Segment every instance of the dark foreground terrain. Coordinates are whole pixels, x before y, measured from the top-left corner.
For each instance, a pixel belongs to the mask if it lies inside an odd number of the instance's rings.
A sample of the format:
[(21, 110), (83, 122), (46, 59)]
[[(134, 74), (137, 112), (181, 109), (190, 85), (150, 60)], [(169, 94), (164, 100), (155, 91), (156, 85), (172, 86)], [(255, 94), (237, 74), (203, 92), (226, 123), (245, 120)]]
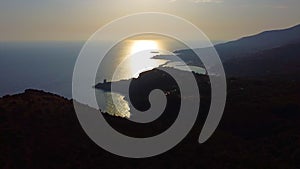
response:
[[(74, 111), (72, 101), (53, 94), (35, 90), (27, 90), (23, 93), (4, 97), (0, 99), (0, 169), (7, 169), (55, 169), (82, 169), (89, 168), (114, 169), (118, 168), (127, 169), (158, 169), (162, 168), (179, 169), (199, 168), (206, 169), (287, 169), (295, 169), (300, 168), (300, 104), (299, 100), (300, 92), (300, 81), (282, 81), (274, 79), (263, 79), (259, 80), (247, 79), (238, 79), (230, 78), (228, 82), (228, 99), (224, 115), (218, 128), (212, 137), (203, 145), (197, 142), (202, 126), (205, 115), (200, 115), (193, 129), (183, 141), (173, 149), (161, 155), (145, 159), (130, 159), (116, 156), (103, 150), (90, 140), (81, 127)], [(163, 118), (160, 122), (154, 123), (148, 126), (132, 127), (128, 120), (103, 114), (110, 123), (117, 129), (129, 135), (134, 135), (142, 137), (147, 136), (142, 134), (147, 132), (157, 134), (156, 125), (164, 126), (168, 118)], [(203, 105), (204, 112), (208, 105)]]
[[(132, 169), (286, 169), (300, 169), (300, 58), (300, 24), (288, 29), (263, 32), (257, 35), (246, 37), (239, 40), (217, 45), (215, 47), (224, 65), (227, 77), (237, 77), (227, 79), (228, 93), (224, 115), (216, 131), (210, 139), (202, 145), (197, 142), (201, 130), (210, 106), (210, 88), (209, 79), (203, 75), (194, 74), (198, 84), (201, 97), (201, 104), (197, 121), (194, 127), (185, 139), (173, 149), (161, 155), (145, 159), (130, 159), (117, 156), (105, 151), (92, 142), (82, 129), (77, 119), (73, 106), (73, 101), (44, 91), (28, 90), (20, 94), (0, 98), (0, 169)], [(165, 92), (168, 99), (165, 112), (156, 120), (148, 124), (139, 124), (131, 122), (124, 118), (116, 117), (103, 113), (106, 120), (118, 131), (127, 135), (137, 137), (149, 137), (165, 131), (176, 119), (180, 103), (180, 92), (171, 77), (157, 70), (152, 70), (141, 74), (139, 78), (132, 81), (130, 85), (130, 96), (126, 96), (126, 100), (130, 98), (137, 109), (144, 110), (148, 109), (150, 105), (147, 98), (152, 89), (158, 88)], [(201, 65), (199, 58), (191, 57), (193, 53), (189, 50), (175, 51), (181, 59), (192, 65)], [(110, 83), (103, 84), (99, 83), (94, 86), (101, 90), (111, 91)], [(184, 72), (174, 70), (175, 74), (181, 76), (186, 80)], [(128, 85), (128, 81), (120, 81), (117, 86), (121, 89), (123, 84)]]

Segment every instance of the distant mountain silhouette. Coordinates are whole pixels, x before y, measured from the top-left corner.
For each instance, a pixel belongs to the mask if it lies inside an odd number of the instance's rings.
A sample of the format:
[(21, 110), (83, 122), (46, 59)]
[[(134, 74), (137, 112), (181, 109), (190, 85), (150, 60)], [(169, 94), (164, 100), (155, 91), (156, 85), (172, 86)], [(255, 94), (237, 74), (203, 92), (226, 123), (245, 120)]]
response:
[(269, 77), (285, 79), (294, 80), (300, 79), (300, 25), (298, 25), (288, 29), (268, 31), (261, 33), (257, 35), (242, 38), (236, 41), (229, 42), (224, 44), (217, 45), (216, 48), (220, 56), (223, 60), (226, 73), (229, 76), (236, 76), (259, 77)]
[[(300, 25), (298, 25), (287, 29), (267, 31), (259, 34), (242, 38), (238, 40), (216, 45), (215, 47), (223, 63), (227, 76), (251, 76), (262, 77), (267, 76), (278, 77), (282, 76), (290, 78), (299, 79), (300, 71), (299, 69), (300, 65)], [(174, 52), (189, 65), (197, 65), (204, 66), (192, 50), (187, 49), (185, 50), (179, 50)], [(207, 50), (207, 48), (203, 49), (195, 49), (198, 50)]]
[(232, 58), (239, 57), (251, 54), (269, 49), (275, 48), (295, 43), (300, 42), (300, 25), (298, 25), (291, 28), (279, 30), (266, 31), (259, 34), (242, 38), (238, 40), (233, 41), (217, 45), (215, 47), (221, 56), (223, 60), (227, 60)]
[[(237, 40), (215, 45), (215, 48), (219, 54), (222, 61), (224, 62), (231, 59), (243, 57), (255, 54), (257, 52), (266, 50), (283, 46), (300, 42), (300, 25), (298, 25), (287, 29), (277, 30), (266, 31), (256, 35), (241, 38)], [(184, 61), (188, 62), (199, 62), (192, 51), (192, 50), (188, 49), (179, 50), (174, 52), (181, 57)], [(192, 65), (200, 65), (194, 63)], [(197, 50), (203, 50), (201, 49), (194, 49)]]
[(229, 60), (223, 64), (227, 74), (231, 76), (237, 76), (260, 77), (272, 77), (294, 79), (300, 79), (300, 42), (294, 44), (290, 44), (272, 49), (265, 50), (249, 56), (247, 57), (243, 57)]

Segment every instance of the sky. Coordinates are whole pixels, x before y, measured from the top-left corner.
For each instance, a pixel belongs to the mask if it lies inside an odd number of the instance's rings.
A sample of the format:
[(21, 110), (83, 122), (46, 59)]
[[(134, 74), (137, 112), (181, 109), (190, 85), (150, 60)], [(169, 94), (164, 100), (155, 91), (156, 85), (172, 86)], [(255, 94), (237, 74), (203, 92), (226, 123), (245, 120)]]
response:
[(2, 0), (0, 3), (0, 41), (85, 41), (96, 31), (104, 25), (115, 19), (123, 16), (141, 12), (163, 12), (179, 16), (191, 22), (204, 32), (212, 41), (227, 41), (254, 34), (267, 30), (285, 28), (300, 24), (300, 0), (83, 0)]

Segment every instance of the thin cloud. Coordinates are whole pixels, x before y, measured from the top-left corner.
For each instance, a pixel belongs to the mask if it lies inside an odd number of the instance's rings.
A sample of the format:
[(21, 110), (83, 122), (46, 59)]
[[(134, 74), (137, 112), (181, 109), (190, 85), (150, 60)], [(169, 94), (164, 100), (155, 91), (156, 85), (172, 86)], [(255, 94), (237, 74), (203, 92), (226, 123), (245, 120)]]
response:
[[(196, 3), (222, 3), (225, 1), (221, 0), (189, 0), (189, 2)], [(169, 0), (168, 2), (173, 3), (171, 2), (181, 1), (179, 0)]]
[(221, 3), (224, 1), (222, 0), (192, 0), (192, 2), (197, 3)]
[(283, 5), (276, 5), (278, 6), (273, 6), (273, 8), (278, 9), (285, 9), (289, 8), (289, 6)]

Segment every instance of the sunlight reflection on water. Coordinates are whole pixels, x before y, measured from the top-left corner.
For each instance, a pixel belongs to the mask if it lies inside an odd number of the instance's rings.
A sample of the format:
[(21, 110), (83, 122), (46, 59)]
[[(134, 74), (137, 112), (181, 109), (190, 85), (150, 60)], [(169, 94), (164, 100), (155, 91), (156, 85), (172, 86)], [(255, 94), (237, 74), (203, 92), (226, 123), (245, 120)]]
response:
[[(163, 36), (157, 35), (144, 35), (130, 38), (120, 42), (111, 49), (106, 55), (99, 68), (96, 81), (98, 82), (109, 81), (116, 81), (134, 78), (137, 78), (139, 74), (143, 72), (160, 66), (176, 68), (180, 70), (186, 71), (188, 67), (182, 66), (182, 62), (169, 62), (168, 60), (160, 59), (154, 59), (153, 57), (157, 55), (174, 55), (172, 52), (179, 49), (188, 49), (183, 43), (171, 38)], [(130, 108), (126, 99), (123, 95), (116, 93), (109, 92), (100, 90), (96, 90), (96, 95), (100, 109), (104, 112), (106, 112), (112, 115), (117, 116), (129, 118), (130, 116)], [(195, 72), (205, 74), (205, 70), (202, 68), (194, 66), (191, 66), (190, 69)], [(116, 101), (116, 105), (114, 105), (111, 96), (115, 95), (117, 99)], [(117, 111), (122, 109), (122, 112)], [(119, 68), (116, 70), (117, 66)]]

